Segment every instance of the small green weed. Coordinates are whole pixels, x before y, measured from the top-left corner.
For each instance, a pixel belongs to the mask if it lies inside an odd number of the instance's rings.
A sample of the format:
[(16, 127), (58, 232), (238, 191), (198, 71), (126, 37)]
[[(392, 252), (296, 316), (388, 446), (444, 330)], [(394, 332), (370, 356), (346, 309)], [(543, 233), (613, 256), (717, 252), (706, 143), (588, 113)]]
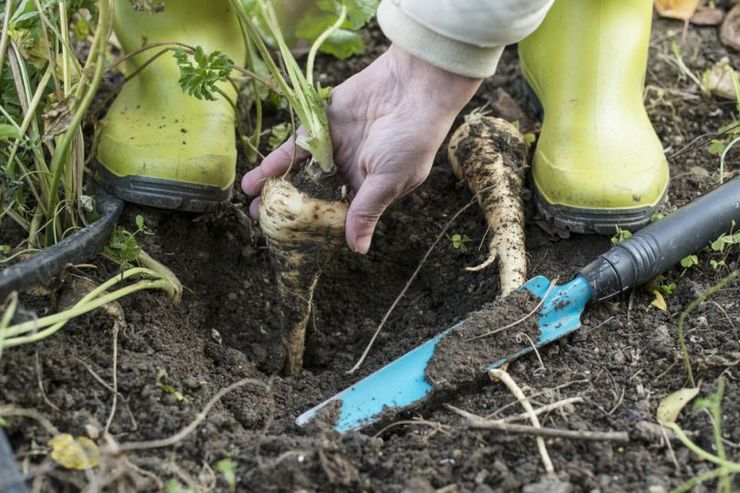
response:
[(176, 479), (169, 479), (165, 484), (165, 489), (166, 493), (196, 493), (195, 489), (189, 486), (183, 484)]
[(611, 242), (614, 246), (621, 242), (632, 237), (632, 232), (623, 229), (616, 225), (616, 232), (611, 238)]
[(235, 68), (234, 62), (226, 55), (218, 51), (206, 54), (202, 47), (198, 46), (193, 51), (180, 47), (174, 50), (174, 56), (177, 62), (180, 72), (179, 84), (184, 92), (198, 99), (214, 101), (217, 93), (221, 95), (235, 107), (235, 102), (216, 85), (219, 83), (228, 82), (230, 75)]
[(686, 269), (690, 268), (699, 264), (699, 260), (697, 255), (693, 254), (691, 254), (681, 259), (680, 264), (680, 265)]
[(473, 241), (471, 238), (464, 234), (457, 233), (452, 235), (450, 239), (453, 248), (463, 253), (467, 253), (469, 251), (468, 244)]
[(268, 139), (268, 145), (271, 150), (274, 150), (287, 140), (288, 136), (292, 134), (292, 125), (287, 122), (273, 126), (270, 130), (270, 135)]
[(237, 484), (236, 477), (236, 463), (228, 458), (226, 458), (221, 460), (216, 463), (216, 468), (222, 475), (226, 483), (228, 484), (230, 493), (235, 493)]
[(184, 403), (189, 402), (187, 398), (183, 393), (167, 383), (168, 377), (166, 371), (163, 369), (159, 369), (157, 377), (157, 383), (160, 388), (165, 394), (169, 394), (174, 396), (178, 403)]
[(682, 389), (669, 395), (661, 401), (657, 413), (657, 419), (660, 424), (672, 430), (676, 437), (693, 453), (707, 462), (719, 466), (714, 469), (702, 473), (692, 478), (675, 488), (671, 493), (681, 493), (688, 492), (701, 483), (717, 478), (718, 482), (717, 489), (718, 493), (730, 493), (732, 489), (732, 476), (740, 473), (740, 463), (727, 460), (722, 434), (721, 424), (722, 416), (722, 405), (725, 389), (724, 379), (720, 377), (717, 381), (714, 392), (696, 400), (693, 407), (698, 411), (706, 411), (709, 415), (713, 431), (713, 443), (716, 455), (702, 448), (690, 439), (683, 430), (676, 422), (678, 415), (685, 405), (695, 397), (698, 392), (698, 388)]
[(122, 270), (131, 267), (133, 263), (140, 257), (142, 251), (136, 240), (137, 235), (142, 234), (154, 234), (146, 227), (143, 216), (137, 214), (135, 221), (137, 228), (134, 232), (129, 232), (125, 228), (118, 226), (114, 228), (109, 241), (102, 254), (109, 259), (119, 264)]

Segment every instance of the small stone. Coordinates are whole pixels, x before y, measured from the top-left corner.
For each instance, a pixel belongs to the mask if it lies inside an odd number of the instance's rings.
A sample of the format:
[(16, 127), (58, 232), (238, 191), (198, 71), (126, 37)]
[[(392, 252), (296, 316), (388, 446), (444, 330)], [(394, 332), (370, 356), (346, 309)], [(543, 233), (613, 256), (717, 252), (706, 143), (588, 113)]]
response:
[(565, 482), (555, 479), (544, 478), (538, 482), (527, 485), (522, 488), (522, 493), (573, 493), (573, 486), (570, 482)]
[(721, 24), (726, 14), (720, 9), (713, 9), (706, 6), (699, 6), (690, 20), (691, 23), (698, 26), (717, 26)]
[(720, 38), (723, 44), (736, 50), (740, 51), (740, 3), (737, 3), (729, 12), (726, 16), (722, 24), (720, 31)]
[(229, 292), (231, 293), (228, 293), (227, 298), (230, 301), (236, 301), (238, 300), (238, 296), (237, 293), (233, 292)]
[(694, 166), (689, 169), (689, 173), (696, 179), (702, 180), (703, 179), (709, 178), (710, 174), (705, 168), (698, 166)]

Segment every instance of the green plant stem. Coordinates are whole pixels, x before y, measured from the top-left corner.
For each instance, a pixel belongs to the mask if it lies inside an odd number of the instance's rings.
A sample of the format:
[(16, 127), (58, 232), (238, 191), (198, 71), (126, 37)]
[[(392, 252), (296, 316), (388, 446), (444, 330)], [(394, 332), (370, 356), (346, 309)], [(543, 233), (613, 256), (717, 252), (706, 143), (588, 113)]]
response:
[(738, 277), (740, 274), (740, 269), (736, 269), (728, 275), (710, 288), (697, 298), (691, 302), (679, 317), (678, 326), (678, 333), (680, 346), (689, 381), (691, 387), (696, 387), (688, 351), (685, 339), (684, 326), (685, 321), (689, 314), (700, 304), (705, 301)]
[[(721, 403), (724, 397), (725, 385), (724, 380), (721, 376), (717, 382), (716, 399), (718, 404), (710, 406), (710, 416), (712, 423), (713, 435), (718, 458), (722, 460), (726, 460), (726, 453), (722, 437), (721, 426), (722, 412)], [(720, 478), (718, 490), (724, 493), (730, 493), (729, 474), (722, 474)], [(724, 471), (723, 466), (720, 470)]]
[(51, 71), (54, 82), (55, 89), (59, 91), (59, 82), (56, 76), (56, 49), (52, 50), (52, 45), (48, 35), (47, 26), (54, 28), (49, 21), (39, 0), (34, 0), (40, 21), (42, 37), (46, 51), (46, 58), (48, 62), (48, 67)]
[(693, 489), (697, 485), (709, 480), (722, 475), (727, 472), (722, 468), (720, 467), (706, 472), (694, 477), (687, 481), (683, 483), (671, 491), (671, 493), (684, 493), (689, 491)]
[[(253, 77), (250, 82), (254, 97), (255, 113), (255, 122), (253, 128), (253, 134), (248, 141), (248, 147), (251, 149), (246, 152), (248, 161), (255, 161), (258, 154), (263, 122), (263, 117), (262, 100), (259, 96), (258, 80)], [(255, 66), (255, 59), (254, 46), (240, 21), (240, 27), (245, 44), (246, 50), (246, 61), (248, 66), (254, 68)]]
[(718, 457), (704, 450), (691, 440), (676, 423), (668, 423), (664, 426), (668, 426), (674, 433), (679, 440), (692, 452), (703, 459), (723, 467), (730, 473), (740, 473), (740, 463), (736, 463), (721, 459)]
[(306, 76), (307, 82), (311, 85), (313, 85), (313, 77), (315, 58), (321, 46), (336, 30), (340, 28), (347, 18), (347, 10), (346, 6), (342, 5), (340, 14), (336, 22), (323, 32), (313, 43), (308, 54), (306, 70)]
[[(97, 53), (95, 58), (92, 53), (90, 57), (95, 65), (95, 70), (90, 84), (80, 104), (76, 109), (70, 126), (64, 134), (54, 154), (50, 168), (53, 174), (50, 186), (46, 211), (50, 212), (55, 211), (59, 200), (58, 189), (72, 141), (76, 135), (80, 124), (95, 96), (103, 75), (107, 41), (112, 18), (109, 0), (100, 0), (99, 17), (99, 23), (94, 40), (98, 43), (93, 45), (92, 52)], [(79, 88), (85, 85), (81, 78), (77, 96), (79, 96)]]
[[(33, 334), (28, 336), (12, 337), (7, 338), (4, 343), (4, 347), (9, 348), (40, 341), (52, 335), (62, 328), (70, 320), (118, 299), (142, 290), (153, 289), (169, 290), (170, 286), (169, 281), (162, 279), (156, 280), (143, 280), (129, 286), (124, 287), (88, 302), (84, 303), (78, 303), (72, 308), (55, 315), (59, 320), (45, 330)], [(9, 332), (14, 329), (10, 327)]]
[(238, 112), (238, 109), (235, 101), (224, 91), (218, 87), (214, 85), (214, 90), (220, 95), (229, 103), (233, 110), (235, 114)]
[[(72, 309), (59, 313), (19, 324), (9, 328), (7, 334), (8, 337), (15, 337), (19, 335), (52, 325), (69, 318), (68, 313), (81, 305), (87, 306), (89, 302), (93, 301), (98, 304), (93, 309), (103, 305), (107, 302), (99, 303), (105, 296), (97, 297), (103, 293), (103, 292), (126, 279), (139, 275), (144, 275), (158, 280), (160, 277), (157, 273), (150, 269), (142, 268), (133, 268), (125, 271), (120, 274), (115, 276), (99, 286), (83, 297)], [(88, 309), (82, 312), (74, 312), (74, 316), (78, 316), (91, 310)]]
[(51, 77), (51, 67), (48, 67), (37, 87), (31, 100), (23, 120), (21, 123), (18, 136), (15, 140), (8, 157), (6, 167), (8, 174), (14, 173), (14, 168), (13, 163), (21, 143), (24, 139), (30, 125), (36, 121), (36, 111), (45, 92), (49, 81)]
[[(15, 44), (11, 42), (10, 48), (12, 51), (12, 56), (8, 58), (10, 66), (23, 112), (28, 113), (31, 102), (31, 84), (27, 69), (19, 50)], [(47, 167), (43, 150), (38, 143), (41, 139), (41, 136), (36, 118), (31, 118), (31, 145), (36, 167), (44, 173), (40, 181), (41, 189), (41, 193), (45, 195), (47, 191), (48, 184), (44, 178), (49, 171)], [(8, 165), (7, 173), (12, 175), (14, 169), (12, 160)]]
[(728, 144), (723, 151), (720, 157), (720, 167), (719, 171), (720, 177), (720, 184), (723, 184), (726, 159), (726, 157), (730, 149), (731, 149), (740, 141), (740, 137), (737, 137)]
[(180, 281), (174, 273), (169, 268), (152, 257), (142, 249), (137, 259), (143, 266), (152, 271), (157, 273), (161, 277), (169, 282), (172, 287), (172, 291), (168, 293), (175, 303), (179, 303), (182, 297), (183, 287)]
[(5, 8), (5, 13), (3, 21), (2, 32), (0, 35), (0, 72), (1, 74), (4, 62), (5, 54), (8, 48), (9, 32), (9, 23), (12, 13), (14, 4), (14, 0), (7, 0)]
[(17, 292), (13, 291), (9, 296), (7, 300), (5, 300), (6, 307), (1, 319), (0, 320), (0, 358), (1, 360), (7, 330), (16, 311), (18, 303), (18, 297)]

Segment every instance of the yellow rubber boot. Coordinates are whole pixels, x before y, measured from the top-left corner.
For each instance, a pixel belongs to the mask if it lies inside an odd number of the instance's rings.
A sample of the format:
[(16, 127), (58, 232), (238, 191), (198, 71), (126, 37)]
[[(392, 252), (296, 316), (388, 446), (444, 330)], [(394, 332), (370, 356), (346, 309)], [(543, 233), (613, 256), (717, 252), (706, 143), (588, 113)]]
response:
[(537, 95), (544, 109), (544, 120), (533, 162), (533, 173), (538, 209), (558, 226), (577, 232), (615, 233), (616, 226), (631, 230), (638, 229), (648, 222), (665, 197), (669, 181), (668, 167), (661, 144), (649, 120), (643, 104), (644, 77), (646, 72), (652, 13), (652, 0), (556, 0), (541, 26), (519, 45), (521, 66), (527, 80)]
[[(235, 176), (236, 151), (235, 134), (235, 113), (229, 102), (219, 95), (216, 101), (202, 101), (184, 93), (178, 85), (179, 69), (170, 51), (158, 58), (125, 84), (103, 120), (97, 154), (97, 178), (118, 196), (128, 201), (157, 207), (201, 212), (211, 209), (230, 196)], [(161, 42), (180, 42), (192, 46), (201, 46), (208, 53), (217, 50), (223, 52), (238, 64), (244, 63), (246, 55), (238, 20), (227, 0), (166, 0), (164, 12), (155, 14), (134, 11), (129, 0), (115, 0), (114, 21), (115, 32), (125, 52), (131, 52), (146, 44)], [(139, 69), (161, 49), (151, 49), (131, 59), (123, 70), (128, 75)], [(230, 84), (220, 84), (220, 88), (235, 101), (236, 93)]]

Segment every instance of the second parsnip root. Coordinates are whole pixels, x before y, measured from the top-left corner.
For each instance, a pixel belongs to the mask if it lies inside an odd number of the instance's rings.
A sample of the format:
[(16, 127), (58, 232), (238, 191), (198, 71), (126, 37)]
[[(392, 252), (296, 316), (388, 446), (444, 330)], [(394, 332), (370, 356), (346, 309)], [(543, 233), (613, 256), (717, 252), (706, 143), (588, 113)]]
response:
[(489, 258), (477, 267), (467, 268), (472, 271), (482, 270), (498, 260), (500, 284), (502, 297), (514, 290), (526, 281), (527, 267), (524, 231), (525, 214), (521, 195), (525, 178), (527, 151), (525, 141), (518, 129), (505, 120), (485, 116), (473, 115), (453, 134), (448, 147), (449, 160), (458, 179), (464, 180), (471, 192), (475, 194), (490, 229)]
[(312, 306), (313, 294), (322, 269), (331, 259), (333, 254), (344, 244), (344, 230), (348, 204), (342, 201), (331, 201), (314, 198), (298, 190), (287, 178), (272, 178), (267, 181), (262, 191), (259, 222), (266, 237), (275, 271), (281, 304), (282, 340), (286, 352), (283, 370), (284, 375), (296, 375), (302, 370), (306, 329)]

